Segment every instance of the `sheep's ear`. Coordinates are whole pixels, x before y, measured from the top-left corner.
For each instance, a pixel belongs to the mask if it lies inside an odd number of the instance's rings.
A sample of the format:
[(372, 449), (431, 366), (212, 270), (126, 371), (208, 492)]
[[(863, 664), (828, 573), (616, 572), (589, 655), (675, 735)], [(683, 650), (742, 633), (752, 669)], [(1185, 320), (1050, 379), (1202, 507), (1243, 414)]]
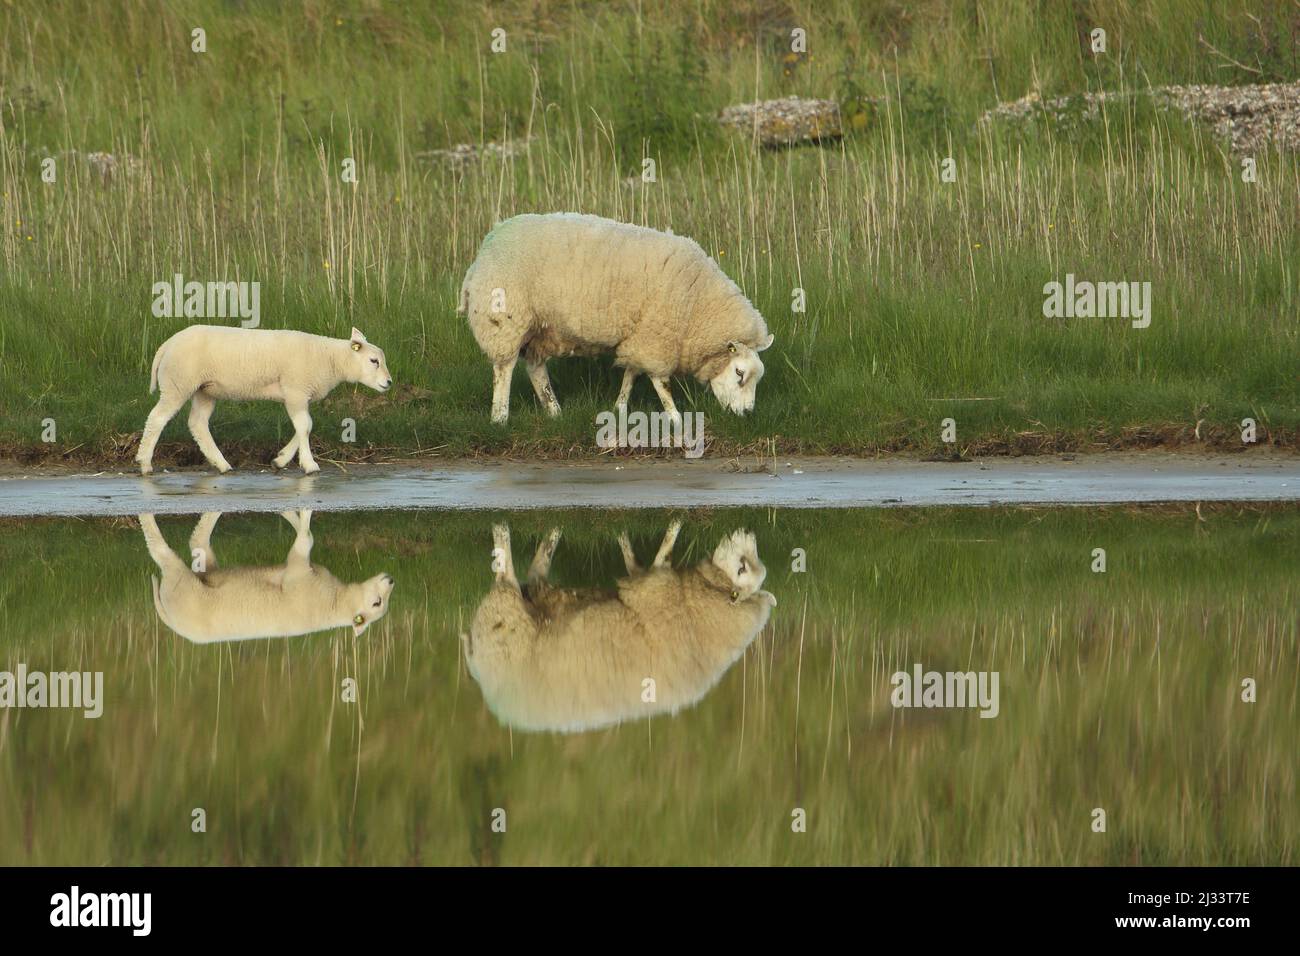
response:
[(358, 637), (365, 631), (368, 626), (364, 615), (359, 613), (352, 619), (352, 628), (354, 637)]
[(756, 348), (756, 351), (760, 352), (764, 351), (771, 346), (774, 340), (774, 334), (769, 333), (765, 341)]
[(355, 343), (366, 343), (367, 339), (361, 331), (354, 326), (351, 331), (351, 340)]

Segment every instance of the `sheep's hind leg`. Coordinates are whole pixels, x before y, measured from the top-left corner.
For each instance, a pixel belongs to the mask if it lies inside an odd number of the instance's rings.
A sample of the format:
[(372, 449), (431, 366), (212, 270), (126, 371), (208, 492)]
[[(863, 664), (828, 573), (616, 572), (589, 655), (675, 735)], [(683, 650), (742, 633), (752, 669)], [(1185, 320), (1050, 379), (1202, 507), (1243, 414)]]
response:
[(192, 396), (188, 424), (190, 431), (202, 453), (209, 463), (221, 473), (225, 473), (231, 470), (231, 466), (216, 445), (211, 435), (208, 422), (216, 404), (215, 399), (199, 390)]
[(286, 409), (294, 425), (297, 444), (298, 461), (305, 474), (311, 474), (321, 471), (312, 454), (310, 447), (310, 435), (313, 423), (308, 410), (308, 401), (304, 395), (286, 396), (285, 403)]
[(550, 382), (545, 359), (537, 362), (529, 360), (526, 364), (528, 374), (538, 399), (542, 404), (547, 414), (551, 417), (559, 417), (561, 409)]
[(511, 548), (510, 532), (508, 526), (503, 524), (493, 525), (493, 542), (492, 565), (497, 583), (504, 582), (512, 586), (515, 590), (519, 590), (519, 585), (515, 573)]
[(631, 575), (637, 573), (640, 569), (634, 554), (630, 540), (625, 530), (618, 536), (618, 542), (624, 562), (627, 574)]
[(548, 577), (553, 557), (562, 533), (559, 528), (554, 528), (539, 545), (529, 569), (527, 578), (530, 583), (543, 581)]
[(624, 369), (624, 374), (622, 383), (616, 404), (616, 408), (620, 406), (625, 408), (628, 404), (630, 399), (630, 394), (639, 372), (629, 367)]
[(517, 359), (517, 354), (504, 363), (493, 365), (493, 393), (491, 415), (491, 421), (495, 424), (503, 424), (508, 420), (510, 389), (513, 372)]
[(159, 437), (166, 425), (190, 396), (164, 391), (147, 418), (141, 437), (135, 460), (139, 464), (142, 476), (152, 473), (152, 456)]
[(665, 412), (669, 415), (675, 428), (679, 431), (682, 425), (682, 418), (673, 400), (667, 378), (651, 376), (651, 382), (660, 398)]

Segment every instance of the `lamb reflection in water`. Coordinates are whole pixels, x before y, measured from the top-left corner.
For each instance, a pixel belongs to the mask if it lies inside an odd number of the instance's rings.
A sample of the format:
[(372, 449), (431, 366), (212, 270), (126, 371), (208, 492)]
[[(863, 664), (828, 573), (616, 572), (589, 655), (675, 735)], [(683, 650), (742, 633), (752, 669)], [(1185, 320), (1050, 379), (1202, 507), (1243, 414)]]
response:
[(356, 584), (342, 583), (324, 568), (311, 564), (311, 510), (282, 513), (295, 531), (295, 539), (283, 566), (219, 568), (209, 539), (221, 513), (205, 513), (189, 538), (193, 564), (178, 557), (165, 542), (151, 513), (138, 516), (149, 551), (162, 574), (153, 578), (153, 599), (159, 618), (176, 633), (196, 643), (286, 637), (350, 626), (357, 637), (387, 612), (395, 579), (383, 573)]
[(680, 524), (675, 522), (668, 530), (651, 568), (639, 568), (626, 534), (619, 538), (627, 573), (614, 590), (555, 588), (546, 580), (561, 532), (553, 530), (537, 549), (523, 589), (516, 578), (507, 527), (494, 527), (496, 581), (477, 608), (469, 633), (460, 635), (465, 659), (492, 712), (506, 725), (520, 730), (577, 732), (661, 713), (672, 713), (696, 703), (714, 686), (765, 626), (777, 599), (760, 589), (766, 575), (752, 532), (736, 531), (721, 540), (710, 559), (678, 571), (669, 562)]

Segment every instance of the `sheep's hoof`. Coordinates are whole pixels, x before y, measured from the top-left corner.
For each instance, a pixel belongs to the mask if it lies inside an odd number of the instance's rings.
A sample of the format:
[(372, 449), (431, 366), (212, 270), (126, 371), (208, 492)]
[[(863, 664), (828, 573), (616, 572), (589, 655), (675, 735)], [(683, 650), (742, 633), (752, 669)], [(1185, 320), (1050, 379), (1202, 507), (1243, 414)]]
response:
[(303, 466), (303, 473), (306, 475), (312, 475), (320, 472), (320, 466), (314, 463), (309, 466)]
[(143, 476), (148, 476), (152, 474), (153, 470), (152, 466), (148, 465), (140, 464), (140, 474)]

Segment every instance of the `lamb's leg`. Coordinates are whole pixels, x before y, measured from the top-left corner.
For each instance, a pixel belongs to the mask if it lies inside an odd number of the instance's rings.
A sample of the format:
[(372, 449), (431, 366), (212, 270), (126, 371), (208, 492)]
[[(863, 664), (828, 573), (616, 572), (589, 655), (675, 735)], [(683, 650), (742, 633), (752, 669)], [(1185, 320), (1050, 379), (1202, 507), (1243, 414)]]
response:
[(197, 557), (196, 552), (201, 552), (203, 556), (203, 570), (210, 571), (217, 567), (217, 559), (210, 540), (216, 524), (221, 515), (221, 512), (208, 512), (203, 514), (193, 530), (189, 540), (191, 559)]
[(151, 558), (163, 573), (165, 578), (170, 572), (189, 571), (189, 566), (178, 557), (167, 544), (160, 531), (153, 514), (145, 513), (138, 516), (147, 548)]
[(514, 568), (509, 529), (505, 524), (493, 525), (493, 551), (492, 555), (495, 578), (498, 583), (504, 582), (510, 585), (518, 592), (519, 587)]
[(230, 471), (231, 467), (215, 443), (211, 435), (208, 422), (215, 407), (215, 399), (198, 390), (192, 397), (188, 423), (190, 431), (203, 455), (221, 474)]
[(141, 475), (149, 475), (152, 471), (152, 456), (158, 439), (162, 430), (190, 396), (174, 391), (163, 390), (157, 403), (147, 418), (141, 437), (135, 460), (140, 466)]
[(654, 561), (654, 567), (661, 568), (669, 565), (672, 551), (681, 528), (681, 520), (674, 520), (667, 530)]
[(319, 472), (320, 468), (312, 455), (310, 447), (310, 435), (312, 428), (312, 421), (308, 409), (308, 400), (306, 396), (297, 393), (285, 396), (285, 406), (295, 430), (299, 463), (306, 475)]
[(682, 422), (681, 416), (673, 400), (667, 378), (651, 376), (651, 381), (662, 402), (664, 410), (671, 418), (675, 428), (680, 429)]
[(279, 469), (285, 468), (292, 458), (298, 446), (298, 439), (296, 433), (274, 458), (272, 463), (274, 468)]
[(622, 532), (618, 537), (618, 541), (624, 562), (627, 574), (631, 575), (637, 573), (640, 569), (635, 557), (630, 540), (626, 532)]
[(304, 509), (295, 513), (291, 511), (283, 512), (282, 516), (291, 524), (295, 531), (295, 538), (286, 561), (287, 568), (291, 570), (304, 570), (310, 568), (310, 556), (314, 541), (310, 528), (310, 523), (312, 514), (311, 510)]
[(561, 530), (555, 527), (539, 545), (529, 569), (527, 577), (530, 584), (543, 581), (548, 577), (552, 560), (561, 535)]
[(542, 404), (550, 417), (556, 417), (560, 415), (561, 409), (550, 382), (545, 360), (537, 362), (529, 360), (526, 364), (528, 374), (538, 399)]
[(517, 355), (512, 357), (505, 363), (494, 365), (493, 372), (493, 393), (491, 415), (491, 421), (496, 424), (504, 423), (508, 420), (510, 391), (513, 371), (517, 360)]
[(622, 383), (616, 404), (616, 406), (626, 407), (629, 403), (631, 391), (635, 380), (640, 373), (629, 367), (624, 369), (624, 374)]

